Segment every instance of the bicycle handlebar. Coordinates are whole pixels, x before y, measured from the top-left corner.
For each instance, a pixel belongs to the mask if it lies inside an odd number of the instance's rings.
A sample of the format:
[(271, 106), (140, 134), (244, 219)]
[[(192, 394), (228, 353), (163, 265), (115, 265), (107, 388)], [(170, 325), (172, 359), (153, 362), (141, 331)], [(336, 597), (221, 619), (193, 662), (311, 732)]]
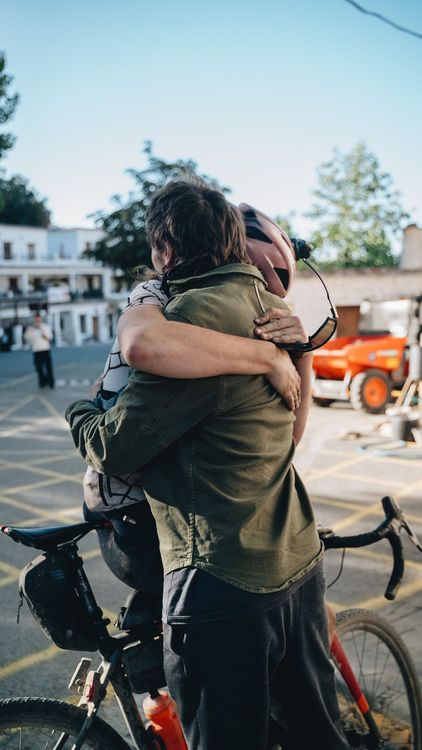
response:
[(387, 600), (394, 600), (400, 586), (405, 566), (403, 552), (403, 547), (400, 535), (401, 530), (404, 529), (417, 549), (422, 552), (422, 547), (418, 538), (406, 519), (401, 507), (391, 498), (387, 496), (381, 499), (385, 515), (384, 521), (372, 531), (350, 536), (340, 536), (329, 530), (324, 529), (319, 533), (326, 549), (335, 548), (355, 548), (368, 546), (386, 538), (391, 545), (393, 556), (393, 568), (384, 595)]
[[(338, 536), (333, 530), (325, 528), (318, 531), (326, 549), (335, 548), (355, 548), (368, 546), (386, 538), (390, 543), (393, 555), (393, 569), (384, 596), (389, 600), (395, 600), (403, 575), (405, 566), (400, 532), (403, 528), (414, 545), (422, 552), (422, 546), (400, 507), (392, 498), (386, 496), (381, 500), (386, 517), (379, 526), (369, 532), (347, 536)], [(21, 529), (14, 527), (0, 525), (0, 531), (6, 534), (15, 541), (44, 551), (61, 545), (77, 541), (89, 531), (94, 528), (110, 525), (106, 520), (98, 522), (87, 522), (67, 527), (62, 527)]]

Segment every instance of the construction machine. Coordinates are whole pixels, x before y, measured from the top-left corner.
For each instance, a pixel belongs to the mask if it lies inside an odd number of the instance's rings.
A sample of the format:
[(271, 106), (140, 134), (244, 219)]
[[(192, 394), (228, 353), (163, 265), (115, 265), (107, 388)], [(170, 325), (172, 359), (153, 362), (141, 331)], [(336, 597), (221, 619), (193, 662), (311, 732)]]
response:
[(357, 336), (340, 337), (330, 341), (323, 347), (314, 353), (313, 367), (314, 371), (313, 394), (314, 402), (321, 406), (328, 406), (335, 401), (349, 401), (355, 409), (363, 409), (369, 413), (383, 413), (395, 392), (401, 390), (409, 375), (409, 348), (421, 345), (422, 322), (421, 317), (422, 297), (401, 299), (365, 300), (360, 306), (359, 332)]

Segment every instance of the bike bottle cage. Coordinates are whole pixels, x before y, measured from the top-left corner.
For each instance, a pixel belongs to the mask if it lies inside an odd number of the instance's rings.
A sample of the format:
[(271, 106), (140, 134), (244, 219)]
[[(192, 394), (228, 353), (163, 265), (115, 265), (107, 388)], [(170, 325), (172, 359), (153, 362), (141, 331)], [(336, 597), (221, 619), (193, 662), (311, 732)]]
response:
[(16, 542), (20, 543), (26, 546), (35, 548), (42, 551), (48, 551), (61, 545), (78, 541), (95, 528), (101, 528), (111, 525), (106, 521), (98, 522), (85, 522), (68, 526), (32, 528), (18, 528), (5, 525), (0, 525), (0, 531), (7, 535)]

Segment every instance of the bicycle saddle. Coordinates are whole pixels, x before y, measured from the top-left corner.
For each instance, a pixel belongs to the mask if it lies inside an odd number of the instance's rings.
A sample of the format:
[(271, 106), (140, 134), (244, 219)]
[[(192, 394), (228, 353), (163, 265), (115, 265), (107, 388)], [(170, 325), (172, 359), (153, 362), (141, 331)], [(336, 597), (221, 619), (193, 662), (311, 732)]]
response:
[(17, 542), (29, 547), (33, 547), (42, 551), (48, 551), (61, 545), (79, 540), (95, 528), (109, 526), (108, 522), (103, 521), (99, 522), (86, 522), (65, 526), (50, 527), (30, 528), (20, 528), (4, 525), (0, 525), (0, 531), (4, 533)]

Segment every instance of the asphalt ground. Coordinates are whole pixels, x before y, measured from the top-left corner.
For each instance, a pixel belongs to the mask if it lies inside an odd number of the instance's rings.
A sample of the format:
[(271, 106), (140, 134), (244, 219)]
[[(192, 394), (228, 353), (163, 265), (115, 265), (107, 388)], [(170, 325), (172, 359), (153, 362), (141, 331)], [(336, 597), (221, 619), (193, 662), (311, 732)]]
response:
[[(105, 346), (94, 345), (81, 348), (55, 350), (54, 355), (57, 389), (39, 391), (30, 352), (0, 352), (0, 524), (35, 526), (75, 523), (81, 520), (81, 484), (84, 466), (74, 449), (63, 414), (68, 403), (89, 393), (89, 387), (101, 370), (107, 351)], [(385, 418), (353, 411), (348, 405), (337, 404), (329, 408), (312, 407), (307, 431), (296, 455), (295, 463), (312, 497), (318, 522), (332, 526), (341, 533), (367, 531), (382, 520), (380, 497), (389, 494), (399, 501), (418, 534), (422, 537), (422, 457), (411, 447), (401, 449), (395, 457), (374, 453)], [(81, 654), (62, 651), (49, 642), (25, 606), (21, 610), (19, 626), (16, 622), (19, 572), (26, 563), (36, 556), (35, 552), (3, 536), (0, 540), (0, 696), (37, 695), (69, 700), (67, 685)], [(422, 679), (422, 555), (405, 541), (407, 564), (404, 580), (396, 602), (387, 602), (382, 595), (393, 564), (387, 542), (374, 547), (347, 552), (342, 577), (329, 591), (329, 598), (336, 610), (359, 606), (378, 610), (393, 623), (409, 646), (419, 674)], [(129, 590), (111, 574), (103, 562), (93, 532), (80, 545), (87, 573), (100, 606), (113, 621)], [(334, 579), (339, 568), (341, 552), (326, 553), (327, 583)], [(108, 700), (104, 715), (122, 730), (117, 713)]]

